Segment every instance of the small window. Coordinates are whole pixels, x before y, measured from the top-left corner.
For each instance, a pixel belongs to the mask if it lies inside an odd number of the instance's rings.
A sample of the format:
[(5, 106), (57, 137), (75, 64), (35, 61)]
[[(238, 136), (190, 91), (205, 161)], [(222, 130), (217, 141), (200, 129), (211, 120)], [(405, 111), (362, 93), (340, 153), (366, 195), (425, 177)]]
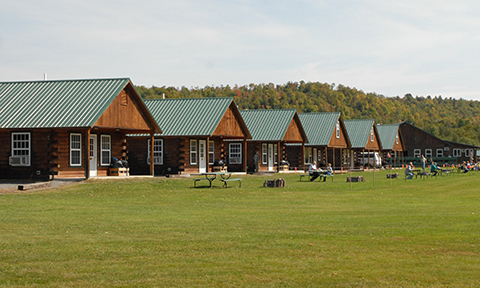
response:
[(336, 126), (336, 138), (339, 139), (340, 137), (340, 123), (341, 122), (337, 121)]
[(274, 164), (278, 164), (278, 144), (274, 144)]
[(453, 157), (461, 157), (461, 149), (453, 149)]
[(190, 164), (193, 165), (197, 165), (197, 140), (190, 140)]
[(229, 146), (229, 164), (242, 164), (242, 144), (240, 143), (230, 143)]
[(100, 144), (101, 152), (101, 165), (104, 166), (109, 166), (111, 163), (111, 136), (109, 135), (101, 135), (101, 146)]
[[(154, 165), (163, 165), (163, 139), (154, 139), (154, 143), (153, 152), (154, 160), (153, 158)], [(150, 139), (148, 139), (148, 149), (147, 163), (149, 166), (150, 162)]]
[(465, 149), (465, 157), (470, 157), (471, 156), (471, 152), (470, 149)]
[(82, 137), (80, 133), (71, 133), (70, 136), (70, 166), (80, 166), (82, 165), (81, 160), (81, 137)]
[(421, 155), (421, 149), (414, 149), (414, 157), (420, 157)]
[(262, 143), (262, 164), (267, 164), (267, 143)]
[(12, 145), (11, 152), (11, 156), (9, 161), (11, 166), (30, 166), (31, 150), (31, 136), (30, 132), (23, 132), (19, 133), (12, 133), (11, 136)]
[(214, 141), (209, 141), (209, 165), (213, 165), (215, 160), (213, 159), (215, 159), (214, 154), (215, 149), (214, 148)]
[(370, 138), (371, 142), (374, 142), (374, 130), (372, 126), (371, 130), (371, 134), (370, 132), (371, 136)]
[(425, 156), (427, 159), (432, 157), (432, 149), (425, 149)]
[(395, 142), (398, 146), (399, 143), (399, 137), (398, 132), (396, 136)]
[(436, 149), (436, 157), (443, 157), (443, 149)]

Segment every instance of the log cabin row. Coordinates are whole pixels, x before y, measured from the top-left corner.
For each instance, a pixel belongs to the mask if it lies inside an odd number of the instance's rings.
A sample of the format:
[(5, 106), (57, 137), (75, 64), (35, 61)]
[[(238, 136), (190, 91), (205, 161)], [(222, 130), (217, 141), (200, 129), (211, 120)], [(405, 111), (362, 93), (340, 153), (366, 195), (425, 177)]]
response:
[(0, 85), (0, 99), (3, 104), (0, 120), (0, 134), (2, 141), (0, 148), (0, 178), (12, 178), (47, 179), (54, 175), (61, 177), (90, 177), (107, 176), (113, 157), (129, 159), (131, 175), (158, 175), (199, 173), (227, 169), (231, 172), (251, 172), (254, 166), (253, 155), (258, 151), (260, 155), (260, 171), (306, 170), (313, 160), (317, 161), (320, 167), (326, 167), (330, 163), (336, 170), (364, 168), (365, 155), (383, 154), (383, 160), (388, 155), (392, 155), (395, 165), (400, 158), (417, 157), (421, 155), (450, 157), (459, 162), (469, 160), (476, 156), (478, 147), (439, 139), (405, 122), (392, 125), (376, 125), (374, 120), (343, 120), (340, 112), (318, 113), (298, 113), (293, 109), (277, 110), (239, 110), (232, 98), (159, 99), (153, 100), (143, 100), (128, 77), (115, 79), (98, 79), (51, 81), (3, 82)]

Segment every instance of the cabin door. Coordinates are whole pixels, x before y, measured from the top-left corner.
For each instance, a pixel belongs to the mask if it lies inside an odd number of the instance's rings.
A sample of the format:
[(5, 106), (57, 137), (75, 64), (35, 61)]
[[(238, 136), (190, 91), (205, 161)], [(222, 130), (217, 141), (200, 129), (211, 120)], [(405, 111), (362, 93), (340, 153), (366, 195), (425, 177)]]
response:
[(272, 144), (268, 144), (268, 171), (273, 171), (274, 161), (274, 155), (273, 151), (274, 145)]
[(206, 173), (206, 163), (207, 159), (206, 154), (206, 141), (204, 140), (199, 140), (199, 173)]
[(90, 169), (89, 173), (89, 177), (97, 177), (97, 151), (97, 135), (93, 134), (94, 135), (90, 135), (90, 150), (89, 165)]

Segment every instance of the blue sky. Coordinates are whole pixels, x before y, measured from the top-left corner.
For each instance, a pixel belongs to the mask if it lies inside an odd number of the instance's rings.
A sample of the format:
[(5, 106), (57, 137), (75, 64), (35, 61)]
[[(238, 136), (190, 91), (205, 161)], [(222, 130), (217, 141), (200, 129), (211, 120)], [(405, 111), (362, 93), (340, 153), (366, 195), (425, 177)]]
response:
[(480, 100), (480, 2), (463, 0), (455, 1), (406, 0), (400, 1), (340, 1), (304, 0), (291, 1), (209, 0), (141, 1), (103, 0), (18, 0), (4, 2), (0, 11), (0, 81), (42, 80), (45, 72), (49, 79), (72, 79), (130, 77), (135, 85), (156, 86), (193, 87), (259, 84), (264, 83), (284, 84), (289, 81), (322, 82), (339, 84), (391, 97), (410, 93), (415, 96), (437, 96)]

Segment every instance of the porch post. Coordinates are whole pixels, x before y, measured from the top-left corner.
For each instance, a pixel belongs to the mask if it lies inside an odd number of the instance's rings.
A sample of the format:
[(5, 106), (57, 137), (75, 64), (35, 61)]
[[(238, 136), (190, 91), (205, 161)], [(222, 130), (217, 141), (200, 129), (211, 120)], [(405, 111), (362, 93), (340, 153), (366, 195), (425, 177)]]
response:
[(88, 179), (89, 179), (90, 175), (89, 176), (90, 168), (90, 129), (87, 129), (85, 133), (85, 153), (84, 157), (85, 165), (85, 178)]
[(154, 176), (154, 134), (152, 130), (150, 133), (150, 152), (149, 150), (150, 156), (150, 175)]
[(306, 171), (305, 166), (305, 146), (303, 141), (302, 143), (302, 149), (301, 156), (301, 160), (300, 164), (301, 164), (304, 171), (304, 172)]
[(246, 138), (244, 138), (243, 141), (243, 170), (246, 174), (247, 170), (247, 145)]
[(206, 142), (206, 149), (205, 147), (206, 151), (205, 150), (206, 157), (206, 172), (210, 172), (210, 168), (209, 155), (209, 141), (210, 137), (207, 137)]
[(277, 147), (277, 169), (278, 173), (280, 171), (281, 159), (282, 159), (280, 151), (282, 150), (283, 151), (282, 147), (281, 146), (281, 142), (278, 142)]

